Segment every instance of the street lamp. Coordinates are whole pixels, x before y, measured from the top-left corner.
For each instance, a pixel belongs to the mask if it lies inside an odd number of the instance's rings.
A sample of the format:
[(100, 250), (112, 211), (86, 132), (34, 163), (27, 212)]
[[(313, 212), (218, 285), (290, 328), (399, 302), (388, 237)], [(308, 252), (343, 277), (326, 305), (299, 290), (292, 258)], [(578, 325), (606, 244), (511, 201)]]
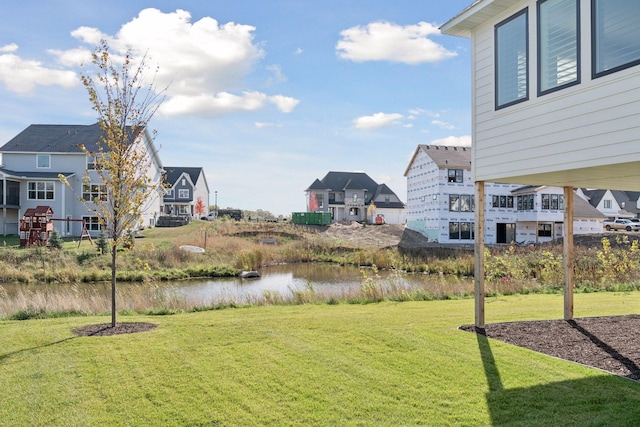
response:
[(214, 198), (215, 202), (215, 216), (217, 219), (218, 214), (218, 210), (217, 197), (217, 192), (218, 194), (217, 189), (215, 192), (214, 190), (215, 200)]

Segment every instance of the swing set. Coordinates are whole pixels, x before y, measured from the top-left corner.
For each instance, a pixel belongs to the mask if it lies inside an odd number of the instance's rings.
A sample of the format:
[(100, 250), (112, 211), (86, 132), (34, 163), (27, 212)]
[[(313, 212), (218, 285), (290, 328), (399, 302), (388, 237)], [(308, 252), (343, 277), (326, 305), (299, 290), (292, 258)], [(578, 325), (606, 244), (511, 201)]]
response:
[(90, 233), (86, 227), (86, 223), (84, 219), (57, 218), (53, 218), (53, 209), (49, 206), (38, 206), (35, 208), (30, 208), (26, 210), (20, 222), (20, 246), (48, 246), (51, 235), (54, 230), (54, 221), (63, 221), (67, 223), (72, 222), (80, 222), (82, 225), (82, 231), (78, 244), (78, 248), (82, 242), (83, 238), (87, 238), (90, 243), (93, 244)]

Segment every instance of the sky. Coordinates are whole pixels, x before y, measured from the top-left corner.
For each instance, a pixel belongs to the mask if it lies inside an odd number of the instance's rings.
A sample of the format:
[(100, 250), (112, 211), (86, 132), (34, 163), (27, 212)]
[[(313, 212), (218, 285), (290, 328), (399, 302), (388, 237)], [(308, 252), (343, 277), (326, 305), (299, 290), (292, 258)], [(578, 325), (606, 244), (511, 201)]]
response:
[(440, 34), (439, 27), (474, 2), (470, 0), (232, 0), (193, 1), (147, 0), (23, 0), (0, 2), (0, 146), (32, 124), (94, 124), (98, 118), (79, 79), (101, 39), (106, 40), (115, 55), (129, 48), (138, 59), (147, 54), (157, 88), (166, 88), (165, 100), (148, 126), (158, 132), (155, 140), (164, 166), (203, 167), (210, 192), (210, 204), (247, 210), (263, 209), (279, 216), (306, 210), (305, 190), (317, 179), (322, 179), (329, 171), (364, 172), (380, 184), (385, 183), (406, 203), (406, 168), (418, 144), (471, 145), (471, 58), (469, 40)]

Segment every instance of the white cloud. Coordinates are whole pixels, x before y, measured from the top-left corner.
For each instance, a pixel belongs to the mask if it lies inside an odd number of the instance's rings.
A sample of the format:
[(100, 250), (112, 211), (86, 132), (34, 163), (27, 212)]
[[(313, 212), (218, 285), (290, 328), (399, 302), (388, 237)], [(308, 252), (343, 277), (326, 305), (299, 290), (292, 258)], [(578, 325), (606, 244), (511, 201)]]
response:
[(421, 22), (415, 25), (402, 26), (386, 22), (373, 22), (364, 27), (358, 26), (343, 30), (340, 34), (342, 38), (335, 47), (339, 57), (357, 62), (372, 61), (390, 61), (411, 64), (417, 64), (427, 62), (437, 62), (458, 55), (446, 49), (429, 38), (429, 36), (441, 34), (438, 27), (429, 23)]
[(283, 125), (278, 123), (257, 122), (256, 122), (255, 123), (255, 127), (261, 129), (259, 128), (276, 127), (283, 127)]
[(237, 112), (241, 111), (248, 112), (255, 111), (264, 108), (267, 103), (275, 104), (280, 110), (286, 113), (292, 111), (299, 101), (292, 98), (286, 97), (280, 95), (274, 96), (268, 96), (262, 92), (243, 92), (241, 96), (232, 94), (227, 92), (220, 92), (214, 95), (206, 94), (202, 94), (195, 96), (188, 96), (180, 95), (172, 97), (165, 102), (158, 111), (165, 116), (190, 114), (209, 115), (215, 115), (230, 112)]
[(226, 112), (243, 111), (254, 111), (263, 108), (268, 97), (265, 94), (257, 92), (245, 92), (240, 96), (225, 92), (221, 92), (214, 95), (206, 94), (202, 94), (195, 96), (178, 95), (171, 98), (161, 106), (159, 113), (167, 115), (202, 114), (206, 115), (213, 114), (221, 114)]
[(297, 48), (294, 52), (294, 54), (298, 55), (303, 53), (304, 52), (302, 48)]
[(403, 117), (403, 115), (398, 113), (393, 113), (389, 114), (380, 112), (375, 114), (371, 116), (363, 116), (358, 118), (354, 120), (354, 126), (358, 129), (377, 129), (382, 127), (391, 126), (396, 126)]
[(13, 43), (3, 46), (0, 47), (0, 53), (12, 53), (18, 50), (18, 45), (14, 43)]
[[(80, 83), (78, 77), (75, 72), (44, 67), (41, 62), (32, 60), (24, 60), (18, 56), (12, 53), (0, 54), (0, 82), (10, 91), (22, 94), (26, 94), (32, 92), (37, 85), (48, 86), (60, 86), (66, 88), (70, 88), (75, 86)], [(4, 52), (15, 52), (17, 49), (17, 45), (8, 45), (2, 48)]]
[(459, 137), (452, 136), (441, 139), (434, 140), (429, 143), (433, 145), (450, 146), (471, 147), (472, 143), (471, 136), (468, 135)]
[(268, 98), (271, 103), (277, 106), (279, 110), (285, 113), (289, 113), (294, 110), (300, 101), (294, 98), (281, 95), (275, 95)]
[(77, 48), (64, 51), (53, 49), (49, 49), (48, 53), (55, 55), (57, 57), (57, 61), (61, 64), (68, 67), (73, 67), (79, 64), (89, 64), (92, 59), (92, 53), (90, 50), (83, 48)]
[(432, 120), (431, 123), (443, 129), (449, 130), (453, 130), (457, 128), (453, 125), (449, 123), (439, 120)]
[[(168, 87), (167, 101), (162, 110), (164, 114), (217, 114), (236, 111), (253, 111), (271, 103), (284, 112), (291, 112), (299, 101), (282, 95), (271, 96), (244, 88), (244, 80), (253, 70), (255, 66), (265, 55), (262, 45), (254, 42), (255, 27), (231, 22), (223, 24), (208, 16), (194, 22), (189, 12), (182, 10), (166, 13), (154, 8), (148, 8), (139, 12), (138, 16), (123, 25), (115, 35), (109, 36), (96, 28), (80, 27), (72, 32), (72, 36), (95, 48), (103, 38), (109, 43), (112, 55), (115, 59), (130, 48), (137, 59), (147, 54), (148, 64), (158, 67), (155, 83), (158, 88)], [(51, 50), (61, 64), (76, 66), (87, 61), (86, 50), (80, 48), (66, 51)], [(272, 82), (286, 80), (279, 66), (266, 67), (273, 72)]]

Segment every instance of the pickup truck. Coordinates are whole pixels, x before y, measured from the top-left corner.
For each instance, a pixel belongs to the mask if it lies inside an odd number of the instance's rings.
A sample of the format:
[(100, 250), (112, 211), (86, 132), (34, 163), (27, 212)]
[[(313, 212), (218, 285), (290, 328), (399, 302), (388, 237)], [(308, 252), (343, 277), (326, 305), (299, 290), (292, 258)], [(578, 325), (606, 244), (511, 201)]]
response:
[(608, 231), (613, 230), (640, 231), (640, 223), (634, 222), (628, 219), (617, 219), (615, 220), (606, 220), (603, 222), (604, 228)]

